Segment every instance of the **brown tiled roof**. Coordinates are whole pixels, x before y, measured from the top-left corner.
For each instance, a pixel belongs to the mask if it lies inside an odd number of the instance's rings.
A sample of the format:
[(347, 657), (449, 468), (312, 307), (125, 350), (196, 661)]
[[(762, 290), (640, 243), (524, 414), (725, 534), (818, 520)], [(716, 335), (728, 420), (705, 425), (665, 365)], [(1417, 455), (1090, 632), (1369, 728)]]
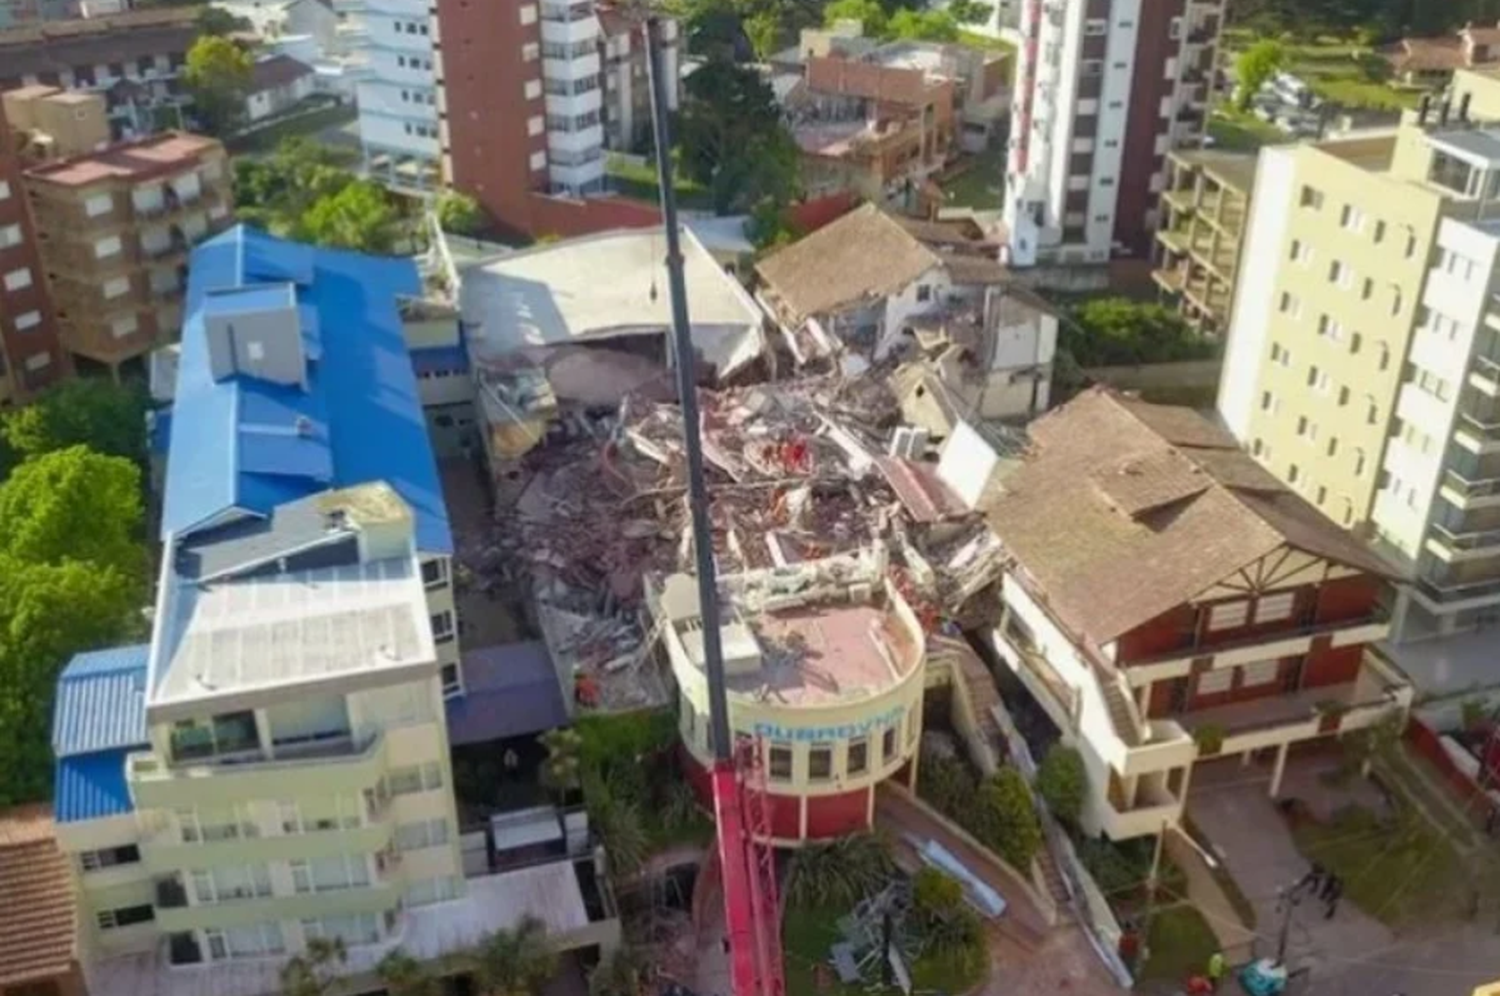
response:
[(1384, 48), (1382, 52), (1395, 71), (1399, 73), (1411, 70), (1433, 72), (1454, 70), (1467, 65), (1461, 40), (1455, 37), (1437, 37), (1433, 38), (1405, 38)]
[(976, 254), (961, 253), (941, 254), (941, 258), (953, 283), (963, 285), (1005, 284), (1012, 282), (1013, 276), (1009, 270), (993, 258)]
[(257, 93), (283, 86), (313, 73), (313, 69), (304, 63), (289, 56), (278, 54), (266, 59), (260, 60), (253, 64), (250, 92)]
[(1259, 467), (1228, 434), (1190, 409), (1150, 405), (1096, 387), (1028, 427), (1036, 451), (1004, 484), (1003, 493), (984, 507), (991, 526), (1065, 626), (1100, 646), (1196, 596), (1275, 550), (1289, 546), (1365, 572), (1392, 577), (1390, 566)]
[(0, 814), (0, 987), (61, 974), (68, 971), (75, 955), (75, 905), (67, 860), (57, 845), (50, 808), (38, 805), (15, 808)]
[(77, 67), (132, 62), (144, 56), (184, 54), (197, 34), (198, 6), (189, 6), (126, 12), (118, 15), (34, 24), (0, 31), (0, 83), (32, 74), (57, 73)]
[(922, 70), (886, 66), (834, 56), (815, 56), (806, 61), (805, 77), (808, 88), (814, 91), (868, 99), (920, 108), (928, 102), (929, 91), (939, 89), (942, 84), (930, 83)]
[(869, 203), (845, 215), (758, 263), (756, 271), (785, 307), (793, 320), (798, 321), (898, 292), (941, 262), (939, 257), (910, 234), (888, 214)]

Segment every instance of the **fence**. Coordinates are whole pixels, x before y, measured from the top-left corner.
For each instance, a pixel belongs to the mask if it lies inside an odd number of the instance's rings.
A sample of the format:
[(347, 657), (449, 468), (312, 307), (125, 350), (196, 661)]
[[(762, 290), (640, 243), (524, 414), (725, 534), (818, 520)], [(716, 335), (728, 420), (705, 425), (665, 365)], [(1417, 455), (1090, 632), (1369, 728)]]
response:
[(1219, 359), (1207, 359), (1132, 365), (1107, 366), (1084, 368), (1082, 373), (1091, 380), (1104, 383), (1122, 390), (1148, 391), (1166, 389), (1217, 389), (1223, 360)]

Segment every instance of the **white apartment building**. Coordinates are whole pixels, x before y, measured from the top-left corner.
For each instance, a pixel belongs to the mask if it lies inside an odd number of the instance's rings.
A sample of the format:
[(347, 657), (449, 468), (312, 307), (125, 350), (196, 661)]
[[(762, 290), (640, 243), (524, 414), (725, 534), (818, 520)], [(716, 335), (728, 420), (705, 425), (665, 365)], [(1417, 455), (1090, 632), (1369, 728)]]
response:
[(1002, 251), (1012, 267), (1100, 264), (1117, 255), (1146, 258), (1157, 221), (1157, 196), (1165, 187), (1167, 150), (1201, 144), (1206, 118), (1208, 88), (1224, 7), (1222, 0), (1190, 0), (1183, 6), (1132, 0), (1022, 0), (1020, 15), (1021, 34), (1004, 209), (1009, 242)]
[(355, 93), (359, 111), (358, 126), (366, 170), (375, 178), (394, 186), (412, 189), (430, 189), (438, 182), (440, 154), (438, 119), (440, 98), (436, 69), (437, 19), (430, 14), (426, 0), (336, 0), (335, 9), (347, 17), (340, 29), (355, 61)]
[(542, 67), (547, 143), (547, 162), (551, 193), (576, 195), (597, 192), (603, 188), (605, 166), (600, 44), (604, 34), (593, 2), (558, 3), (544, 2), (540, 6)]

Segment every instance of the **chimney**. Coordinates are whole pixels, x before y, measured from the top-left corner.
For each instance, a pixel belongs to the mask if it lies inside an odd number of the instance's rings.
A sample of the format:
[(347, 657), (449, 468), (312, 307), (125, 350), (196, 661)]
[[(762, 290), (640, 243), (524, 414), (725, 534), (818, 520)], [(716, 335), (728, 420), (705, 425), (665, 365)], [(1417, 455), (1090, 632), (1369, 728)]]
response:
[(1420, 100), (1418, 111), (1418, 123), (1421, 127), (1426, 125), (1429, 112), (1431, 108), (1431, 94), (1423, 94)]
[(1451, 98), (1445, 97), (1439, 109), (1439, 118), (1438, 123), (1440, 127), (1448, 126), (1451, 110)]
[(1467, 123), (1469, 119), (1468, 116), (1472, 93), (1467, 91), (1461, 95), (1457, 111), (1457, 118), (1459, 122)]

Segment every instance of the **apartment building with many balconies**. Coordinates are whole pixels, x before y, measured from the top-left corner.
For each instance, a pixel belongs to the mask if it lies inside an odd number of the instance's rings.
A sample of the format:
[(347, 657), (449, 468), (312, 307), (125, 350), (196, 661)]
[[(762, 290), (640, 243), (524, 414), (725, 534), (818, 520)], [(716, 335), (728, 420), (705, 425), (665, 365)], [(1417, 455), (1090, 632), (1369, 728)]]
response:
[(1295, 745), (1369, 726), (1410, 707), (1410, 683), (1368, 646), (1386, 635), (1388, 623), (1377, 601), (1393, 568), (1254, 463), (1230, 435), (1190, 409), (1148, 404), (1096, 388), (1028, 425), (1032, 449), (983, 510), (1012, 560), (1001, 584), (1003, 611), (993, 635), (993, 648), (1056, 728), (1051, 735), (1078, 748), (1090, 774), (1085, 828), (1118, 839), (1154, 834), (1179, 823), (1196, 763), (1216, 757), (1261, 755), (1273, 761), (1270, 793), (1278, 794), (1288, 752)]
[(1102, 264), (1118, 255), (1146, 259), (1159, 219), (1156, 201), (1166, 182), (1165, 155), (1173, 149), (1200, 146), (1205, 132), (1208, 93), (1225, 6), (1222, 0), (1023, 0), (1020, 27), (1024, 42), (1020, 48), (1006, 183), (1006, 261), (1017, 268)]
[(70, 371), (67, 355), (60, 345), (54, 313), (38, 245), (34, 221), (25, 194), (21, 162), (6, 119), (5, 105), (0, 103), (0, 139), (0, 172), (0, 407), (10, 405), (57, 381)]
[(1255, 172), (1255, 154), (1204, 150), (1176, 150), (1167, 156), (1168, 183), (1161, 197), (1159, 213), (1160, 225), (1155, 234), (1152, 275), (1164, 297), (1201, 333), (1218, 336), (1228, 329)]
[(41, 256), (54, 303), (59, 334), (75, 368), (119, 374), (126, 363), (144, 375), (145, 354), (176, 339), (182, 327), (186, 266), (190, 249), (205, 236), (228, 227), (233, 218), (229, 166), (222, 144), (214, 139), (182, 133), (164, 133), (30, 168), (23, 174), (27, 197), (36, 220)]
[[(576, 235), (622, 227), (642, 227), (659, 223), (656, 207), (609, 197), (605, 177), (605, 122), (612, 115), (623, 124), (626, 96), (633, 116), (641, 102), (620, 90), (620, 64), (605, 62), (622, 54), (618, 37), (606, 35), (594, 0), (531, 0), (514, 7), (455, 0), (438, 0), (439, 111), (445, 182), (477, 199), (502, 229), (523, 234)], [(629, 71), (630, 89), (647, 86), (647, 77)], [(606, 80), (617, 84), (610, 111), (606, 111)]]
[(1500, 79), (1462, 70), (1456, 75), (1457, 106), (1424, 106), (1391, 135), (1263, 151), (1244, 251), (1258, 263), (1241, 276), (1218, 405), (1221, 418), (1259, 462), (1342, 525), (1361, 529), (1415, 581), (1394, 603), (1398, 643), (1474, 631), (1500, 616), (1500, 356), (1495, 294), (1500, 291), (1496, 197), (1500, 192), (1500, 130), (1481, 122), (1500, 118)]
[(438, 183), (440, 171), (439, 86), (436, 68), (436, 22), (426, 0), (337, 0), (334, 7), (347, 22), (339, 29), (346, 44), (352, 49), (359, 131), (365, 168), (372, 177), (401, 189), (430, 190)]
[[(637, 153), (650, 147), (652, 123), (647, 63), (645, 11), (632, 5), (603, 0), (595, 6), (601, 27), (600, 46), (603, 86), (601, 113), (606, 149)], [(668, 108), (676, 112), (679, 102), (679, 35), (677, 21), (663, 18), (662, 25), (663, 76), (672, 82), (668, 90)]]
[(527, 913), (542, 917), (558, 947), (615, 943), (619, 927), (573, 859), (536, 861), (496, 875), (485, 833), (474, 846), (457, 822), (444, 699), (462, 693), (450, 567), (452, 540), (437, 471), (404, 341), (398, 299), (422, 293), (415, 264), (289, 243), (239, 227), (199, 246), (192, 255), (187, 321), (172, 395), (162, 517), (162, 563), (150, 643), (75, 657), (59, 681), (54, 726), (58, 836), (78, 887), (83, 968), (93, 993), (153, 992), (171, 996), (260, 996), (281, 991), (280, 968), (313, 939), (341, 938), (349, 955), (337, 968), (358, 992), (393, 946), (426, 961), (454, 954)]

